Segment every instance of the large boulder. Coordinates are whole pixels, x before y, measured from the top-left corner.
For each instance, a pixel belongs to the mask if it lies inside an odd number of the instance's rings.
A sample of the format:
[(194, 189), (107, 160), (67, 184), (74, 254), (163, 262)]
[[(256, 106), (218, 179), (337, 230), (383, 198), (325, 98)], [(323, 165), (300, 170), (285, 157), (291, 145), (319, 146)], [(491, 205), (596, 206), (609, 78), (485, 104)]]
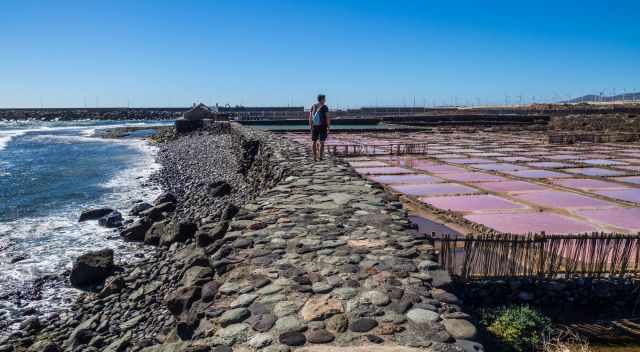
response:
[(109, 228), (114, 228), (122, 226), (122, 224), (124, 220), (121, 213), (117, 211), (112, 211), (112, 212), (98, 219), (98, 224), (101, 226)]
[(211, 183), (209, 186), (209, 191), (211, 196), (214, 197), (222, 197), (231, 193), (232, 189), (232, 187), (225, 181), (218, 181)]
[(89, 220), (97, 220), (113, 212), (114, 212), (114, 210), (110, 208), (97, 208), (95, 209), (91, 209), (83, 211), (80, 216), (79, 221), (80, 222), (86, 221)]
[(207, 225), (199, 230), (196, 235), (196, 241), (199, 247), (206, 247), (218, 240), (224, 237), (227, 231), (229, 226), (229, 222), (224, 221), (214, 225)]
[(114, 271), (114, 253), (112, 249), (103, 249), (101, 250), (88, 252), (77, 258), (71, 271), (70, 280), (72, 285), (76, 287), (84, 287), (101, 283)]
[(186, 221), (180, 221), (179, 223), (174, 223), (171, 229), (167, 231), (163, 231), (160, 237), (160, 246), (168, 246), (175, 242), (185, 242), (190, 239), (194, 237), (195, 232), (197, 231), (197, 227), (195, 223)]
[(165, 192), (156, 198), (153, 203), (155, 205), (159, 205), (165, 203), (177, 203), (177, 198), (173, 193), (169, 192)]
[(153, 224), (144, 235), (144, 243), (148, 245), (159, 245), (160, 239), (165, 231), (169, 231), (171, 222), (168, 220), (159, 221), (154, 223)]
[(143, 218), (138, 220), (131, 224), (130, 224), (122, 230), (120, 234), (126, 241), (130, 241), (141, 242), (145, 240), (145, 236), (147, 232), (151, 227), (151, 222)]
[(153, 207), (139, 213), (140, 216), (150, 219), (152, 221), (158, 221), (164, 219), (166, 215), (174, 211), (176, 207), (176, 204), (171, 202), (166, 202), (157, 205)]
[(230, 202), (224, 209), (221, 215), (220, 221), (228, 221), (232, 219), (239, 212), (239, 208)]
[(129, 212), (129, 215), (134, 216), (138, 216), (141, 212), (151, 208), (154, 206), (146, 202), (140, 202), (133, 206)]
[(174, 316), (179, 317), (184, 317), (189, 310), (193, 304), (201, 298), (202, 288), (199, 286), (193, 286), (191, 287), (181, 287), (174, 291), (166, 295), (164, 300), (166, 305), (168, 309)]

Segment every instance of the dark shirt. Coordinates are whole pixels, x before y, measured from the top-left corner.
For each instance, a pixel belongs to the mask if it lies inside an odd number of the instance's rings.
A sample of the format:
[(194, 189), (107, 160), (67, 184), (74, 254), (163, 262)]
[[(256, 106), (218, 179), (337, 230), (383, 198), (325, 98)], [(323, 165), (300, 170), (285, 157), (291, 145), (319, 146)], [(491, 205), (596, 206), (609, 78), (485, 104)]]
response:
[[(323, 105), (318, 112), (319, 112), (320, 116), (320, 124), (319, 126), (325, 127), (329, 127), (328, 126), (327, 114), (329, 110), (327, 105)], [(317, 105), (318, 104), (314, 105), (314, 114), (317, 108), (318, 109)]]

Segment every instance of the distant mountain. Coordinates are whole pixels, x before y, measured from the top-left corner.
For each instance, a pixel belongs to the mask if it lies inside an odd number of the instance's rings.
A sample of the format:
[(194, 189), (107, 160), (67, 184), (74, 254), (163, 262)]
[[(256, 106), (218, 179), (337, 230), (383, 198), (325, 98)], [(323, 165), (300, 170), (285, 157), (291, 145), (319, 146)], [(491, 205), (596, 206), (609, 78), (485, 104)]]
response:
[(561, 103), (565, 103), (600, 102), (636, 101), (640, 101), (640, 92), (636, 92), (634, 93), (628, 93), (620, 94), (613, 96), (607, 96), (590, 94), (579, 97), (569, 100), (562, 101)]

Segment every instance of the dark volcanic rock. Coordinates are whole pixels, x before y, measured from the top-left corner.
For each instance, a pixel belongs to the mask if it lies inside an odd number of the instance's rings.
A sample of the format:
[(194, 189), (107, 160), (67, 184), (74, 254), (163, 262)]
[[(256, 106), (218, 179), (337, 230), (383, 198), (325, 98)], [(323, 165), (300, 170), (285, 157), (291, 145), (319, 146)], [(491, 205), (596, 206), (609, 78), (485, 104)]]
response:
[(97, 220), (113, 212), (114, 212), (114, 210), (110, 208), (100, 208), (96, 209), (92, 209), (83, 211), (80, 216), (79, 220), (80, 222), (88, 220)]
[(77, 258), (71, 271), (70, 280), (72, 285), (78, 287), (86, 286), (100, 283), (110, 275), (114, 268), (114, 261), (113, 259), (114, 253), (112, 249), (104, 249), (102, 250), (89, 252), (84, 254)]
[(151, 204), (145, 202), (141, 202), (133, 206), (129, 212), (129, 215), (134, 216), (136, 216), (140, 214), (140, 213), (153, 207)]
[(120, 227), (121, 226), (124, 219), (123, 218), (121, 213), (117, 211), (114, 211), (104, 216), (99, 219), (98, 220), (99, 225), (105, 227), (109, 228), (113, 228)]
[(165, 220), (163, 221), (159, 221), (154, 223), (144, 235), (144, 243), (150, 245), (158, 245), (162, 236), (166, 231), (170, 231), (170, 224), (171, 224), (169, 220)]
[(185, 242), (193, 237), (198, 227), (192, 222), (182, 221), (175, 224), (171, 225), (169, 230), (163, 231), (160, 237), (160, 246), (168, 246), (175, 242)]
[(299, 332), (286, 332), (279, 335), (279, 342), (288, 346), (301, 346), (305, 344), (306, 343), (306, 339), (305, 335)]
[(221, 222), (214, 226), (208, 226), (205, 228), (201, 228), (196, 235), (196, 240), (198, 245), (202, 247), (206, 247), (209, 245), (222, 238), (228, 230), (229, 224), (228, 222)]
[(378, 324), (377, 320), (367, 318), (363, 318), (363, 319), (354, 320), (349, 326), (349, 330), (353, 331), (354, 332), (367, 332), (371, 330), (376, 327)]
[(165, 203), (177, 203), (177, 199), (175, 195), (173, 193), (169, 192), (165, 192), (156, 198), (153, 203), (155, 206)]
[(126, 226), (121, 232), (120, 236), (121, 235), (125, 240), (130, 241), (142, 242), (145, 238), (145, 235), (150, 228), (151, 228), (151, 224), (148, 220), (144, 219), (140, 219), (135, 222)]
[(153, 221), (157, 221), (162, 220), (165, 216), (164, 214), (170, 213), (174, 211), (176, 207), (176, 203), (166, 202), (160, 204), (141, 212), (139, 215), (150, 219)]

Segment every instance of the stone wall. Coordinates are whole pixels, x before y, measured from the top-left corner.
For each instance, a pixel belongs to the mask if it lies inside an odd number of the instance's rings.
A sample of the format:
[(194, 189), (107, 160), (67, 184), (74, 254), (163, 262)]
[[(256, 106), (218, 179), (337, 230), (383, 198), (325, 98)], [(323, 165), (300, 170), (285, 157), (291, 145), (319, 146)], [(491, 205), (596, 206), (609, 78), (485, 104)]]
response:
[(640, 303), (640, 280), (634, 279), (587, 279), (575, 278), (577, 279), (547, 280), (519, 279), (475, 281), (463, 283), (456, 282), (454, 292), (465, 301), (466, 306), (473, 308), (492, 307), (513, 304), (526, 304), (539, 308), (551, 316), (562, 318), (567, 318), (574, 315), (578, 312), (587, 312), (592, 318), (601, 315), (610, 317), (620, 315), (631, 314)]

